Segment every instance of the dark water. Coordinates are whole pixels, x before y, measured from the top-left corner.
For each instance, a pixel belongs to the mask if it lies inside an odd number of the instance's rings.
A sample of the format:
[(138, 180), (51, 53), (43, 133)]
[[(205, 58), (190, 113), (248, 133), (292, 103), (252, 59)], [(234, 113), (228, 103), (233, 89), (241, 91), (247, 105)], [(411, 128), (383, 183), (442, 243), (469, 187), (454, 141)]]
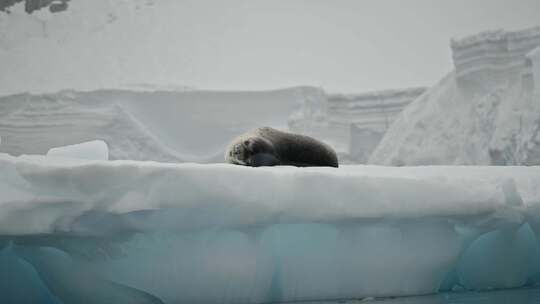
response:
[(522, 288), (520, 289), (501, 290), (480, 292), (460, 292), (444, 293), (433, 295), (417, 296), (380, 299), (347, 300), (329, 301), (319, 301), (293, 302), (299, 304), (534, 304), (540, 304), (540, 288)]

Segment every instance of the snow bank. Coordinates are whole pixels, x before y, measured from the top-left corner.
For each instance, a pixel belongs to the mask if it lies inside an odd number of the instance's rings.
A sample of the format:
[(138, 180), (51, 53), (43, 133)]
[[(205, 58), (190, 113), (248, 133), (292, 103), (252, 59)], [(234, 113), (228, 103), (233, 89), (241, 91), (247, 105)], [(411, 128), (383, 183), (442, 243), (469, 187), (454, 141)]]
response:
[(0, 264), (16, 276), (0, 273), (0, 292), (8, 297), (36, 302), (59, 303), (102, 303), (107, 301), (137, 303), (253, 303), (319, 299), (353, 298), (423, 294), (456, 288), (477, 289), (516, 287), (536, 283), (540, 269), (537, 239), (540, 228), (540, 167), (438, 167), (394, 168), (370, 166), (345, 166), (339, 169), (280, 167), (254, 168), (222, 164), (171, 164), (129, 161), (98, 161), (32, 156), (16, 157), (0, 154)]
[(501, 31), (491, 31), (451, 41), (455, 67), (455, 71), (449, 74), (412, 103), (402, 112), (371, 156), (368, 163), (392, 165), (454, 164), (477, 165), (528, 165), (540, 163), (540, 99), (538, 81), (538, 57), (534, 51), (540, 44), (540, 28), (533, 28), (520, 31), (511, 32)]
[(158, 91), (148, 92), (120, 90), (102, 90), (86, 92), (63, 91), (58, 93), (37, 95), (23, 94), (0, 97), (0, 134), (3, 140), (0, 151), (15, 155), (26, 154), (44, 154), (53, 147), (69, 145), (94, 140), (102, 140), (108, 144), (111, 159), (151, 160), (167, 162), (222, 162), (224, 149), (232, 138), (249, 130), (265, 125), (283, 129), (287, 129), (287, 120), (291, 113), (297, 111), (309, 96), (319, 93), (320, 89), (305, 87), (296, 87), (282, 90), (251, 92), (187, 91)]

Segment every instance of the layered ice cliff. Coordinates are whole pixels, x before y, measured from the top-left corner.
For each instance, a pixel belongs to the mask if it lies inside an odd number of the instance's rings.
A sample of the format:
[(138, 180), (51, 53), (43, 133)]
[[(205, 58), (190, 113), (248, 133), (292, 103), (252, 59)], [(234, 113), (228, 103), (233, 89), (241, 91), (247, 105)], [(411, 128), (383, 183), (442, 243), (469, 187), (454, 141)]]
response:
[[(58, 156), (12, 156), (0, 153), (0, 266), (0, 292), (4, 300), (16, 299), (17, 303), (255, 303), (428, 294), (446, 290), (477, 290), (530, 286), (540, 283), (540, 249), (537, 242), (540, 229), (540, 167), (426, 167), (406, 168), (367, 166), (345, 166), (338, 169), (281, 167), (254, 168), (222, 164), (170, 164), (151, 162), (80, 160)], [(98, 142), (77, 148), (87, 156), (103, 149)]]
[(101, 90), (86, 92), (66, 91), (48, 94), (22, 94), (0, 97), (0, 135), (3, 141), (0, 147), (0, 151), (14, 155), (25, 154), (45, 154), (50, 148), (98, 139), (108, 143), (111, 159), (151, 160), (169, 162), (223, 162), (223, 151), (230, 140), (240, 134), (257, 127), (267, 125), (286, 130), (288, 117), (293, 113), (298, 111), (309, 96), (320, 94), (320, 89), (305, 87), (297, 87), (282, 90), (251, 92), (187, 91), (155, 91)]
[(191, 91), (98, 90), (85, 92), (71, 91), (43, 94), (19, 94), (0, 97), (0, 134), (4, 139), (0, 152), (14, 154), (44, 154), (52, 147), (74, 144), (96, 139), (102, 140), (110, 146), (110, 159), (151, 160), (169, 162), (221, 162), (223, 150), (232, 138), (251, 129), (266, 125), (313, 136), (328, 143), (338, 151), (341, 163), (364, 163), (400, 111), (423, 92), (425, 88), (417, 88), (381, 91), (358, 94), (329, 94), (319, 88), (309, 87), (297, 87), (271, 91), (236, 92), (232, 91)]
[(390, 128), (368, 162), (374, 164), (403, 165), (444, 164), (521, 165), (540, 164), (540, 75), (539, 67), (540, 27), (518, 31), (492, 31), (453, 40), (451, 44), (455, 66), (455, 70), (417, 99), (405, 109)]
[(365, 163), (370, 155), (398, 114), (411, 102), (424, 92), (426, 88), (420, 87), (419, 88), (399, 89), (369, 92), (358, 94), (326, 94), (317, 96), (311, 99), (311, 102), (305, 102), (300, 113), (289, 120), (289, 126), (292, 131), (310, 135), (330, 143), (338, 152), (341, 162)]

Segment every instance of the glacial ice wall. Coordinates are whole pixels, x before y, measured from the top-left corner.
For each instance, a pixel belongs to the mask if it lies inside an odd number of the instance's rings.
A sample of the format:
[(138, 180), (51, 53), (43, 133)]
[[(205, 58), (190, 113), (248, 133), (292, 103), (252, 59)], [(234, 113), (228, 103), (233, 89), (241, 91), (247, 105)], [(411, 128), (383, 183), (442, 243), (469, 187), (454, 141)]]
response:
[(406, 108), (395, 121), (369, 159), (370, 164), (401, 165), (453, 164), (478, 165), (525, 165), (540, 164), (540, 99), (538, 82), (539, 74), (537, 49), (540, 45), (540, 27), (512, 32), (502, 31), (491, 31), (451, 41), (455, 69)]
[(454, 62), (457, 78), (467, 77), (472, 74), (483, 74), (488, 77), (486, 80), (493, 81), (493, 75), (499, 72), (503, 73), (502, 77), (505, 78), (505, 72), (509, 70), (516, 70), (520, 71), (523, 69), (524, 59), (528, 52), (540, 45), (540, 27), (536, 27), (517, 31), (508, 31), (500, 30), (488, 31), (461, 38), (455, 38), (451, 40), (452, 55)]
[(46, 94), (20, 94), (0, 97), (0, 134), (4, 139), (0, 152), (16, 155), (25, 154), (44, 154), (52, 147), (75, 144), (95, 139), (102, 140), (109, 145), (111, 159), (152, 160), (166, 162), (223, 162), (222, 152), (232, 138), (251, 129), (265, 125), (313, 136), (328, 143), (337, 150), (341, 163), (360, 163), (365, 162), (399, 112), (423, 92), (425, 88), (416, 88), (370, 92), (359, 94), (328, 94), (320, 88), (308, 87), (296, 87), (281, 90), (245, 92), (209, 91), (158, 91), (126, 90), (68, 91)]
[(286, 129), (288, 116), (299, 110), (306, 97), (318, 93), (319, 89), (307, 87), (297, 87), (282, 90), (251, 92), (185, 91), (149, 91), (101, 90), (85, 92), (64, 91), (50, 94), (22, 94), (0, 97), (0, 135), (3, 141), (0, 147), (0, 151), (14, 155), (25, 154), (45, 154), (50, 148), (78, 143), (98, 139), (108, 143), (111, 159), (151, 160), (167, 162), (222, 162), (224, 149), (230, 140), (239, 134), (263, 125)]
[(398, 114), (411, 102), (423, 93), (426, 88), (418, 87), (419, 88), (397, 89), (368, 92), (357, 94), (325, 94), (312, 99), (318, 102), (307, 102), (303, 104), (301, 115), (292, 116), (289, 122), (289, 126), (292, 131), (310, 135), (324, 140), (329, 143), (337, 150), (341, 162), (365, 163), (370, 155)]
[(368, 166), (345, 166), (338, 168), (246, 167), (223, 164), (169, 164), (152, 162), (80, 160), (70, 158), (0, 154), (0, 265), (7, 270), (0, 273), (0, 294), (21, 303), (257, 303), (427, 294), (445, 290), (462, 289), (478, 290), (527, 286), (539, 283), (540, 257), (538, 238), (540, 231), (540, 167), (426, 167), (404, 168)]

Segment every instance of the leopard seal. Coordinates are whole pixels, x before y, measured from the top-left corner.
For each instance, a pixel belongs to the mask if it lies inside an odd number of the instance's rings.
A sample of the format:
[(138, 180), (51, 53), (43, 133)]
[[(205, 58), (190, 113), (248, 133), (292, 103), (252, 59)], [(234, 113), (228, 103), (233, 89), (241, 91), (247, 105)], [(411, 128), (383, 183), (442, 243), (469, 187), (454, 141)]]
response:
[(338, 160), (336, 152), (328, 145), (311, 137), (303, 135), (285, 132), (268, 127), (261, 127), (237, 137), (231, 142), (225, 152), (225, 159), (227, 163), (254, 167), (267, 166), (288, 165), (301, 167), (320, 166), (338, 167)]

